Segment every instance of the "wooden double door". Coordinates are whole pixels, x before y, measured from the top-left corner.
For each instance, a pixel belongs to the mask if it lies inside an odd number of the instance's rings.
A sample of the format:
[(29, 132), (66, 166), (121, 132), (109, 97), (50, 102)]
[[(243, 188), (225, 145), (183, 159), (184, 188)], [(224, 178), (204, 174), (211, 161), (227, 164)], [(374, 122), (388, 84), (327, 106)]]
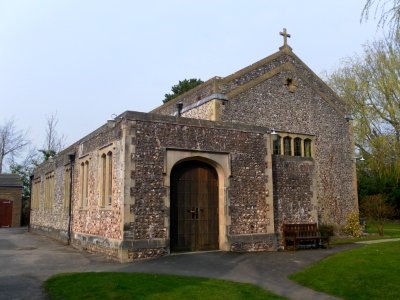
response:
[(11, 227), (12, 223), (12, 215), (13, 205), (12, 201), (8, 200), (4, 200), (0, 199), (0, 228), (3, 227)]
[(219, 248), (219, 229), (218, 206), (218, 175), (216, 171), (212, 166), (200, 161), (186, 161), (174, 167), (171, 173), (171, 190), (170, 197), (171, 201), (170, 212), (170, 246), (172, 252), (187, 251), (195, 251), (214, 250)]

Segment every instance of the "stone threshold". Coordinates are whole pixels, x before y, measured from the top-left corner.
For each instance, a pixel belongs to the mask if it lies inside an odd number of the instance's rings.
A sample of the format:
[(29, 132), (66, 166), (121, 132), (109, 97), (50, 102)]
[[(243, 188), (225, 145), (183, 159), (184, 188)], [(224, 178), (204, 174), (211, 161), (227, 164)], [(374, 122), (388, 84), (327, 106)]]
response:
[(205, 251), (199, 251), (183, 252), (178, 252), (170, 253), (168, 256), (186, 255), (195, 254), (209, 253), (220, 252), (225, 252), (222, 250), (209, 250)]

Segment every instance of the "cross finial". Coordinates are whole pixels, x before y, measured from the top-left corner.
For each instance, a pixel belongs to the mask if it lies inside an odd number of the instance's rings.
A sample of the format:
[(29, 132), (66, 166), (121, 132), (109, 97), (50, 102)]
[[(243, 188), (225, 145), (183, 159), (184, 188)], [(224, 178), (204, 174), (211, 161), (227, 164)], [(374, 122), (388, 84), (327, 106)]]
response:
[(287, 38), (290, 38), (291, 36), (292, 35), (288, 34), (286, 28), (283, 28), (283, 32), (280, 32), (280, 36), (281, 34), (284, 38), (284, 45), (283, 45), (284, 47), (287, 46)]

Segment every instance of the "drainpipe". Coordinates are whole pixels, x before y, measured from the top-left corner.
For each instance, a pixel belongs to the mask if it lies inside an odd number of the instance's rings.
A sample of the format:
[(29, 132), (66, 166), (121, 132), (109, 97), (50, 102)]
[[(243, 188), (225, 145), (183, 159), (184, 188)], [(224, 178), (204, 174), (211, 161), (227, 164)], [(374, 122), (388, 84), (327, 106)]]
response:
[(32, 187), (34, 175), (30, 175), (30, 185), (29, 190), (30, 188), (30, 194), (28, 208), (27, 208), (29, 212), (28, 221), (27, 223), (28, 227), (28, 232), (32, 231), (31, 230), (30, 222), (31, 218), (31, 210), (32, 194)]
[(72, 212), (72, 207), (73, 181), (73, 170), (75, 157), (75, 153), (69, 153), (68, 156), (70, 164), (70, 170), (69, 175), (70, 179), (69, 186), (69, 209), (68, 228), (68, 240), (67, 244), (70, 245), (71, 243), (71, 232)]

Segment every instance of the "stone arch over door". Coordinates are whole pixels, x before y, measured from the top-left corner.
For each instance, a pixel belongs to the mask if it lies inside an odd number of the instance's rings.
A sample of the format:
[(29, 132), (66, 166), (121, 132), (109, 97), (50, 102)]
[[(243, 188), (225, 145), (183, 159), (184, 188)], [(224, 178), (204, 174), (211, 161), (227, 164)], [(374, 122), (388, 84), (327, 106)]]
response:
[(170, 201), (170, 249), (175, 252), (180, 251), (196, 251), (215, 250), (219, 249), (219, 241), (218, 190), (218, 175), (215, 169), (210, 165), (202, 161), (196, 160), (188, 160), (175, 165), (171, 172)]
[[(218, 193), (217, 197), (218, 225), (218, 245), (217, 249), (228, 251), (230, 247), (227, 236), (227, 227), (232, 223), (228, 214), (229, 200), (227, 193), (227, 189), (229, 185), (229, 178), (231, 173), (230, 168), (230, 157), (228, 153), (221, 153), (197, 151), (189, 151), (178, 149), (167, 149), (165, 158), (164, 173), (164, 186), (169, 190), (165, 199), (165, 206), (170, 209), (171, 207), (171, 185), (172, 181), (171, 174), (175, 166), (178, 166), (183, 163), (197, 161), (199, 165), (202, 163), (207, 165), (214, 169), (216, 173), (218, 182), (217, 185)], [(164, 224), (169, 235), (170, 234), (171, 214), (167, 214)], [(167, 237), (171, 240), (170, 236)]]

